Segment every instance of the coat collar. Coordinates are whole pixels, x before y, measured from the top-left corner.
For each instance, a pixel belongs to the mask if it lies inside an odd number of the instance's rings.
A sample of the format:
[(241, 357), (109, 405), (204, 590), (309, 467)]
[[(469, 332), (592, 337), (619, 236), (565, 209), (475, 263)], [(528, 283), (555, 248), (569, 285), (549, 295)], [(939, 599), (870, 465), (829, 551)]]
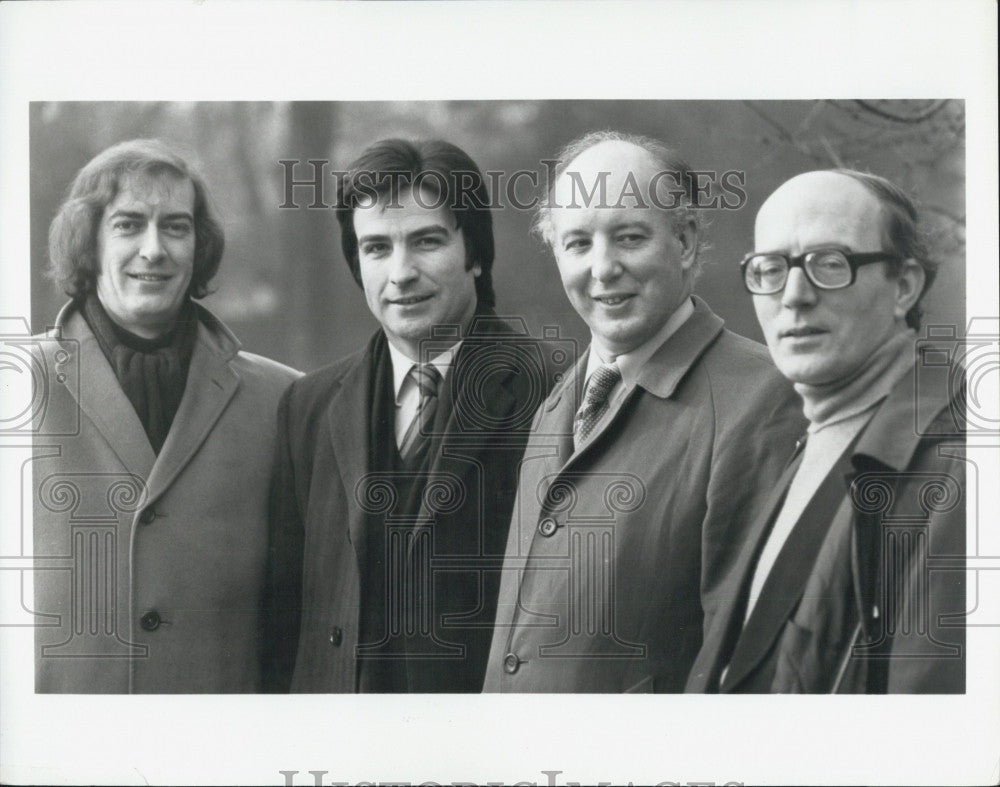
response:
[[(685, 377), (723, 330), (724, 322), (698, 297), (692, 296), (694, 309), (689, 318), (656, 349), (637, 374), (635, 387), (629, 392), (628, 398), (634, 397), (636, 388), (641, 388), (660, 399), (669, 399)], [(625, 400), (612, 416), (603, 420), (579, 451), (574, 451), (572, 435), (572, 422), (582, 396), (583, 379), (586, 374), (589, 355), (588, 350), (578, 362), (573, 370), (554, 391), (544, 406), (547, 413), (560, 408), (552, 420), (561, 437), (557, 456), (551, 458), (551, 464), (566, 468), (594, 450), (601, 441), (602, 435), (612, 428), (626, 404)]]
[(140, 422), (117, 380), (94, 335), (75, 302), (70, 302), (61, 309), (49, 335), (76, 344), (80, 355), (81, 384), (76, 396), (80, 406), (118, 455), (124, 466), (147, 482), (147, 501), (152, 502), (170, 485), (207, 437), (218, 418), (238, 388), (240, 378), (229, 363), (241, 348), (238, 340), (213, 314), (199, 304), (195, 304), (199, 325), (190, 363), (185, 390), (171, 429), (158, 456), (153, 452)]
[[(946, 408), (958, 406), (937, 376), (918, 374), (919, 359), (896, 385), (879, 407), (866, 428), (854, 452), (854, 464), (857, 471), (868, 469), (872, 462), (900, 472), (909, 465), (922, 437), (930, 431), (932, 423)], [(952, 431), (959, 432), (958, 426), (954, 424)]]
[[(703, 300), (696, 296), (691, 296), (694, 307), (693, 313), (653, 354), (638, 373), (636, 385), (662, 399), (670, 398), (689, 371), (723, 330), (724, 321), (716, 315)], [(556, 387), (545, 404), (546, 412), (554, 410), (568, 391), (572, 395), (581, 385), (586, 372), (589, 355), (589, 349), (561, 384)]]
[(724, 321), (712, 312), (706, 303), (696, 296), (692, 296), (695, 311), (664, 343), (641, 369), (637, 378), (637, 385), (662, 399), (671, 397), (682, 380), (723, 330)]
[[(965, 383), (964, 370), (959, 369), (958, 388), (952, 396), (939, 375), (918, 373), (925, 359), (918, 354), (916, 362), (898, 383), (880, 406), (862, 437), (852, 457), (853, 470), (844, 481), (848, 488), (858, 476), (868, 471), (892, 471), (903, 474), (910, 465), (923, 437), (931, 433), (958, 435), (964, 434), (962, 427), (957, 421), (957, 412), (961, 412)], [(883, 567), (881, 513), (855, 509), (845, 499), (842, 515), (852, 515), (851, 567), (857, 613), (865, 637), (870, 639), (878, 629), (876, 618), (878, 608), (883, 601), (879, 597)]]

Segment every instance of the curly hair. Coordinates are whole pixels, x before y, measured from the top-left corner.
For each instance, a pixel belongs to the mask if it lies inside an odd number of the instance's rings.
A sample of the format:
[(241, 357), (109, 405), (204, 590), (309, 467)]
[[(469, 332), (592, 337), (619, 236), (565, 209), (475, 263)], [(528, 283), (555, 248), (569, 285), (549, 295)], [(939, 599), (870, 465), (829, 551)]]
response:
[(49, 229), (49, 276), (70, 298), (81, 299), (95, 290), (100, 267), (97, 251), (98, 230), (105, 208), (115, 199), (127, 178), (137, 174), (156, 176), (165, 174), (192, 181), (194, 192), (195, 248), (192, 277), (188, 292), (190, 298), (200, 298), (209, 293), (208, 284), (218, 271), (224, 248), (224, 232), (212, 213), (206, 184), (196, 169), (164, 142), (154, 139), (134, 139), (117, 144), (99, 153), (78, 172)]

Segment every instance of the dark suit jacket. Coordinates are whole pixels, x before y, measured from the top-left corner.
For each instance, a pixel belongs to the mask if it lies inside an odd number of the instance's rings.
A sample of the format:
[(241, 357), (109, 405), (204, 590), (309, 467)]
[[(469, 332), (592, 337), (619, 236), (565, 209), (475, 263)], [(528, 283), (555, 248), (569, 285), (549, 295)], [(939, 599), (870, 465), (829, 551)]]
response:
[[(273, 496), (267, 672), (270, 689), (306, 692), (353, 692), (359, 690), (359, 657), (377, 643), (360, 641), (361, 610), (371, 602), (373, 583), (388, 583), (390, 597), (400, 589), (400, 572), (423, 572), (415, 586), (417, 618), (391, 622), (384, 647), (406, 662), (406, 690), (419, 692), (480, 690), (493, 619), (499, 571), (516, 485), (516, 476), (532, 415), (549, 387), (549, 349), (490, 314), (478, 314), (443, 385), (446, 389), (444, 427), (432, 449), (426, 486), (415, 516), (405, 517), (399, 478), (373, 465), (372, 420), (374, 360), (385, 351), (386, 338), (380, 330), (364, 350), (302, 379), (288, 391), (279, 408), (279, 451)], [(367, 542), (384, 527), (389, 550), (385, 561), (393, 577), (363, 575)]]
[[(748, 591), (758, 554), (794, 473), (794, 466), (785, 473), (768, 506), (750, 530), (739, 561), (728, 580), (718, 608), (707, 612), (705, 641), (688, 681), (688, 692), (873, 693), (964, 692), (964, 592), (965, 476), (964, 435), (953, 417), (963, 409), (959, 400), (950, 400), (942, 380), (918, 374), (914, 368), (897, 385), (825, 482), (827, 499), (803, 514), (782, 550), (747, 624), (743, 627)], [(724, 682), (718, 682), (728, 663)]]
[(765, 347), (723, 329), (723, 321), (695, 297), (695, 312), (646, 363), (631, 394), (575, 454), (571, 431), (586, 368), (586, 359), (555, 389), (539, 413), (523, 460), (518, 496), (508, 539), (494, 635), (484, 691), (569, 692), (680, 691), (701, 641), (702, 600), (712, 596), (744, 528), (762, 504), (770, 480), (778, 477), (804, 427), (798, 397), (772, 364)]

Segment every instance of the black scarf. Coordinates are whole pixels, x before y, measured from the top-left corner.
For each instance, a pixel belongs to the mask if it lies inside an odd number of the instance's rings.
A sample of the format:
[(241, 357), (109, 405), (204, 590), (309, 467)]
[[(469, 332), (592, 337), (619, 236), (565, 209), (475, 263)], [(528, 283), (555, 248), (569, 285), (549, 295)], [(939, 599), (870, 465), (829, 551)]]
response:
[(183, 394), (197, 330), (198, 320), (193, 304), (188, 300), (183, 305), (173, 329), (163, 336), (155, 339), (144, 339), (117, 325), (107, 314), (96, 295), (91, 294), (83, 304), (83, 314), (111, 366), (120, 385), (135, 410), (154, 450), (158, 454), (164, 443), (178, 409)]

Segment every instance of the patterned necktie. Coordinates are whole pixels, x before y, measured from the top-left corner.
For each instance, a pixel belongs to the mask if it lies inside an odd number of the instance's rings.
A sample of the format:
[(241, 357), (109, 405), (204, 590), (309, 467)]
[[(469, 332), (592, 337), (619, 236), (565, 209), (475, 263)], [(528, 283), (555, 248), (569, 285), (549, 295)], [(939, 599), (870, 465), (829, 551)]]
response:
[(417, 384), (420, 396), (418, 411), (409, 426), (400, 446), (400, 455), (405, 465), (409, 467), (419, 466), (422, 462), (430, 442), (434, 418), (436, 413), (438, 400), (438, 390), (442, 375), (433, 364), (414, 364), (407, 375)]
[(588, 381), (583, 403), (576, 416), (574, 423), (574, 446), (578, 448), (588, 437), (596, 424), (608, 409), (608, 395), (622, 378), (621, 372), (615, 363), (602, 365), (595, 370)]

